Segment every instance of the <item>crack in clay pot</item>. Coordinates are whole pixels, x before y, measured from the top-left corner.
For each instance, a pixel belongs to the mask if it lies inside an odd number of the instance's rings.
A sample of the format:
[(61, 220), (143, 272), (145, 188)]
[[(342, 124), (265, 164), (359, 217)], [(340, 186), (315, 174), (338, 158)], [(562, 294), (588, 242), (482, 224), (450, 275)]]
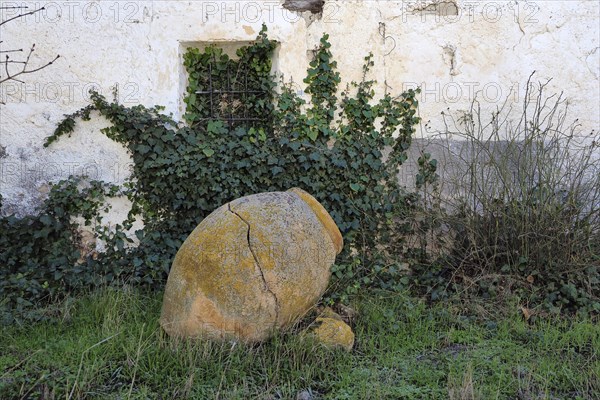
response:
[(230, 212), (238, 217), (247, 227), (247, 241), (248, 247), (254, 259), (256, 265), (259, 271), (266, 290), (268, 292), (272, 295), (275, 303), (275, 319), (273, 325), (275, 327), (277, 326), (279, 319), (279, 315), (280, 305), (278, 299), (276, 295), (269, 286), (263, 271), (261, 264), (257, 255), (251, 244), (251, 227), (249, 223), (240, 215), (233, 210), (232, 210), (230, 202), (227, 206), (229, 211)]

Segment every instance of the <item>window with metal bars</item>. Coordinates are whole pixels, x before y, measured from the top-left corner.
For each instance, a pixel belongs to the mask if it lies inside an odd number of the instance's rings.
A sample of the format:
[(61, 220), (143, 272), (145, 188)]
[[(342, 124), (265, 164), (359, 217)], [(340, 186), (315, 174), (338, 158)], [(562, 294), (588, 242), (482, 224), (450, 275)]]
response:
[(272, 110), (273, 93), (275, 85), (271, 72), (271, 58), (276, 44), (266, 39), (257, 41), (250, 45), (240, 47), (236, 52), (238, 58), (234, 59), (224, 52), (222, 48), (213, 45), (205, 48), (203, 52), (196, 48), (188, 48), (184, 56), (184, 65), (188, 74), (188, 81), (185, 118), (192, 127), (206, 126), (210, 121), (222, 121), (229, 129), (244, 128), (263, 128), (269, 123)]

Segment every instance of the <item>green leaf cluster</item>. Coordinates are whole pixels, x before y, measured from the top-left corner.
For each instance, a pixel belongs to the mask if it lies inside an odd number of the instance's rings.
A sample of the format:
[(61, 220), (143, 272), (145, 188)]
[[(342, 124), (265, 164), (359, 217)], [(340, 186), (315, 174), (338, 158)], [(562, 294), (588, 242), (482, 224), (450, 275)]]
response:
[(100, 222), (100, 213), (108, 211), (104, 201), (108, 197), (114, 197), (120, 192), (118, 187), (97, 181), (88, 181), (81, 178), (72, 178), (56, 183), (52, 188), (47, 199), (36, 215), (19, 218), (13, 215), (0, 218), (0, 300), (0, 318), (3, 323), (10, 323), (20, 318), (39, 319), (49, 316), (34, 306), (38, 303), (58, 299), (71, 291), (102, 284), (106, 276), (103, 271), (94, 268), (98, 265), (82, 258), (81, 243), (78, 223), (71, 217), (81, 216), (86, 226), (93, 226)]

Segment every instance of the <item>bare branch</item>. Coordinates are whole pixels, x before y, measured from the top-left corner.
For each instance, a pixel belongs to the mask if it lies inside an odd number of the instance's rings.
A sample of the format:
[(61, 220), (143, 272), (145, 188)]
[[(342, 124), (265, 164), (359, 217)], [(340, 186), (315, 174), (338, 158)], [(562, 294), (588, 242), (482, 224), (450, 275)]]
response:
[[(1, 26), (7, 23), (16, 19), (24, 17), (30, 15), (32, 15), (45, 9), (45, 7), (41, 7), (41, 8), (28, 12), (20, 14), (14, 17), (8, 19), (4, 21), (0, 22), (0, 26)], [(20, 8), (18, 9), (28, 8), (27, 6), (21, 6), (17, 7), (0, 7), (0, 9), (11, 9)]]
[(23, 64), (22, 70), (12, 75), (11, 75), (7, 65), (10, 63), (18, 63), (15, 61), (13, 61), (8, 58), (8, 55), (6, 61), (0, 62), (0, 64), (5, 64), (5, 70), (8, 77), (0, 78), (0, 84), (10, 80), (15, 80), (23, 83), (23, 82), (15, 78), (21, 75), (30, 74), (41, 70), (53, 64), (61, 56), (58, 55), (51, 61), (37, 68), (27, 70), (27, 67), (29, 60), (30, 53), (26, 61), (18, 62)]
[[(16, 78), (22, 75), (30, 74), (41, 70), (53, 64), (60, 56), (59, 54), (52, 60), (36, 68), (28, 69), (28, 66), (32, 55), (35, 50), (35, 44), (33, 44), (30, 49), (25, 60), (24, 61), (11, 59), (9, 55), (6, 54), (4, 61), (0, 61), (0, 64), (4, 64), (4, 69), (6, 74), (3, 78), (0, 74), (0, 84), (12, 80), (22, 83), (24, 82)], [(46, 8), (42, 7), (31, 11), (21, 13), (0, 23), (1, 26), (11, 21), (38, 13)], [(20, 71), (11, 74), (11, 70), (9, 68), (9, 64), (22, 64), (22, 67)], [(27, 6), (1, 6), (0, 10), (5, 9), (27, 9)], [(0, 50), (0, 53), (13, 53), (23, 52), (23, 48), (19, 49)], [(4, 42), (1, 40), (0, 44)]]

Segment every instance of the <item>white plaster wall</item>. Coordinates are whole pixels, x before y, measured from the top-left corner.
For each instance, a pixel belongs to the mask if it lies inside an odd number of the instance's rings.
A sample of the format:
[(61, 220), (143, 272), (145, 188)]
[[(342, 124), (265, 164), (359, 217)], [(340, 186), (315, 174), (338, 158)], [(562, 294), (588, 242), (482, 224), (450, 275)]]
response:
[[(596, 1), (396, 1), (355, 1), (327, 0), (322, 15), (290, 12), (282, 7), (282, 1), (81, 1), (1, 1), (2, 6), (27, 5), (31, 7), (46, 6), (45, 11), (0, 27), (0, 49), (26, 47), (35, 42), (38, 46), (30, 65), (36, 66), (60, 53), (60, 59), (53, 65), (37, 73), (23, 77), (24, 83), (7, 82), (0, 89), (0, 152), (0, 192), (4, 197), (4, 212), (30, 213), (46, 193), (48, 181), (84, 171), (96, 178), (118, 183), (125, 179), (131, 161), (127, 151), (98, 133), (106, 121), (82, 122), (70, 139), (61, 139), (46, 150), (41, 145), (64, 115), (87, 105), (87, 90), (94, 87), (110, 97), (112, 86), (119, 85), (118, 99), (125, 104), (162, 105), (177, 118), (181, 115), (182, 91), (185, 86), (180, 54), (188, 42), (246, 41), (254, 39), (265, 21), (270, 37), (280, 42), (277, 67), (288, 82), (291, 78), (301, 88), (311, 52), (324, 32), (328, 33), (344, 82), (361, 77), (362, 60), (368, 52), (373, 52), (375, 64), (373, 75), (380, 95), (387, 89), (394, 94), (418, 85), (422, 87), (420, 114), (426, 122), (431, 119), (433, 130), (441, 128), (440, 112), (449, 108), (453, 111), (465, 110), (477, 92), (485, 108), (492, 110), (514, 91), (510, 99), (518, 109), (526, 80), (535, 69), (539, 80), (552, 79), (550, 89), (564, 92), (571, 100), (571, 116), (579, 118), (583, 130), (597, 130), (600, 123), (600, 4)], [(2, 21), (15, 15), (15, 10), (2, 10)]]

